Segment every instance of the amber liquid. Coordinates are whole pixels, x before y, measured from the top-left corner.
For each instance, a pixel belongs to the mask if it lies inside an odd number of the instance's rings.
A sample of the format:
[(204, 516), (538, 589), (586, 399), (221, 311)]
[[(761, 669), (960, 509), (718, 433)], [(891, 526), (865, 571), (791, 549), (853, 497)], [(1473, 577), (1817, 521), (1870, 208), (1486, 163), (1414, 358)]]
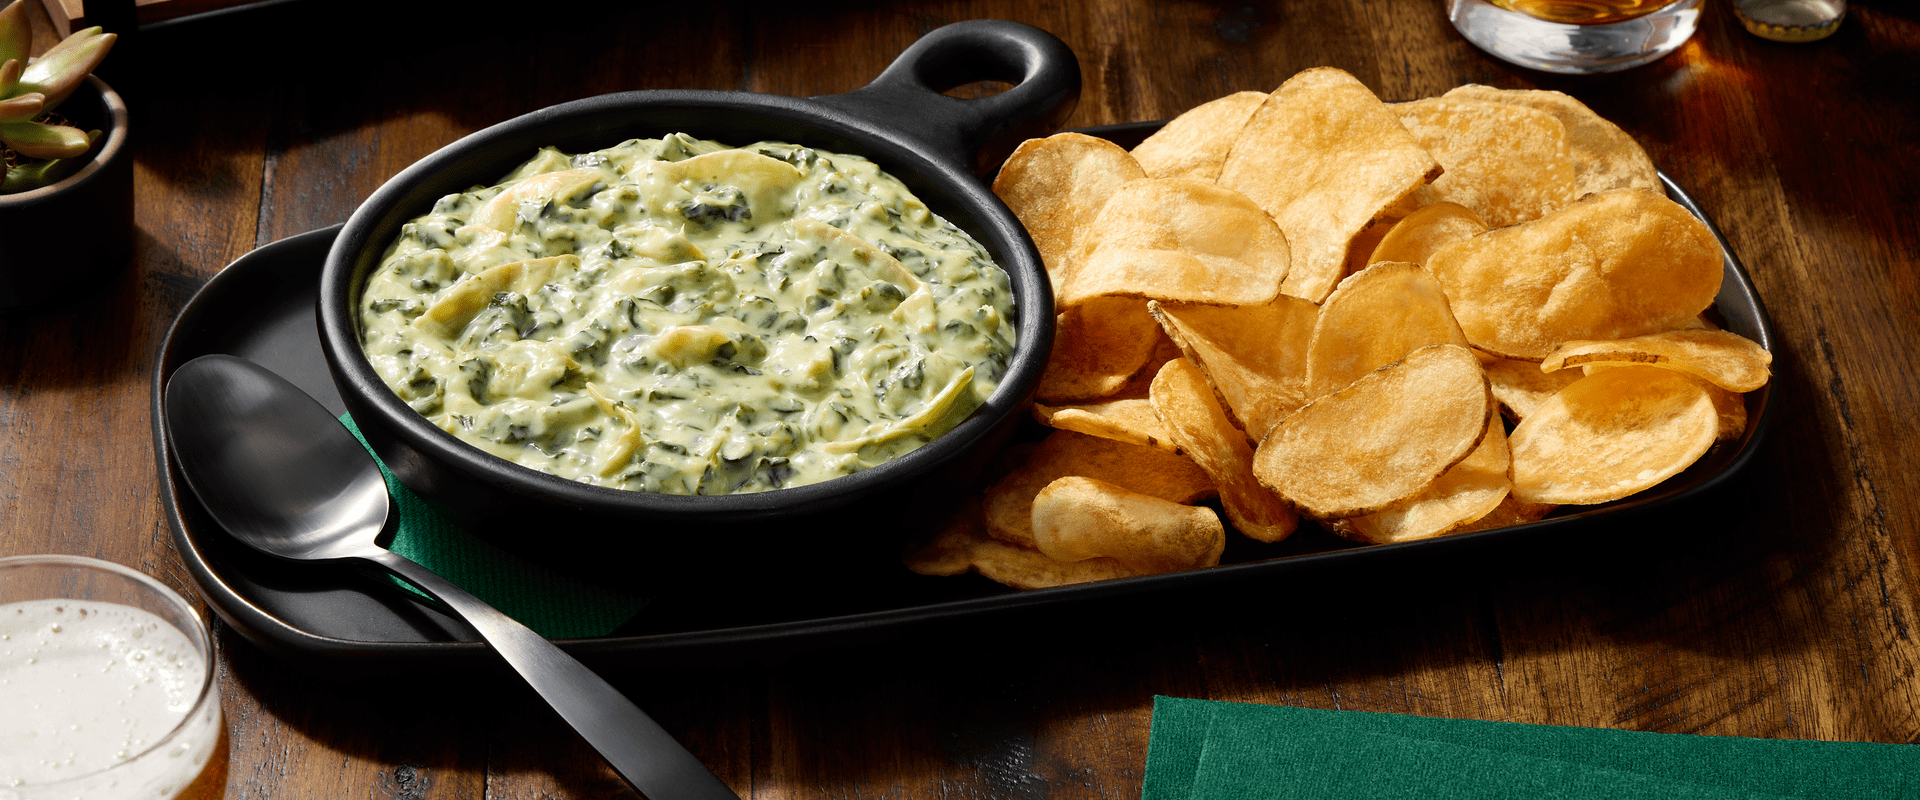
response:
[(192, 782), (183, 788), (174, 800), (220, 800), (226, 796), (230, 763), (230, 740), (226, 725), (223, 718), (215, 749), (206, 764)]
[(1655, 12), (1679, 0), (1488, 0), (1495, 5), (1554, 23), (1582, 25), (1598, 25), (1620, 22)]

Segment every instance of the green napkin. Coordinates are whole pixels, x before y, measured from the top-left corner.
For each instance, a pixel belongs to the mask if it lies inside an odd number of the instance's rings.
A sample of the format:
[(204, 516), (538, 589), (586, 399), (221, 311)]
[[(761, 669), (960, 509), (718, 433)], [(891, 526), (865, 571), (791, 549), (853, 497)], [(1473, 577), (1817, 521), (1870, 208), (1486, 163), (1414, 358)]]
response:
[[(397, 532), (388, 548), (452, 582), (548, 639), (606, 636), (633, 617), (647, 602), (643, 599), (615, 589), (584, 580), (526, 560), (483, 541), (454, 525), (396, 479), (383, 463), (379, 463), (398, 516)], [(341, 415), (340, 420), (365, 447), (367, 443), (349, 415)], [(396, 579), (395, 583), (411, 593), (420, 592)]]
[(1300, 800), (1365, 797), (1384, 799), (1547, 798), (1920, 798), (1920, 751), (1906, 745), (1841, 743), (1667, 734), (1296, 708), (1156, 697), (1142, 800), (1286, 798)]

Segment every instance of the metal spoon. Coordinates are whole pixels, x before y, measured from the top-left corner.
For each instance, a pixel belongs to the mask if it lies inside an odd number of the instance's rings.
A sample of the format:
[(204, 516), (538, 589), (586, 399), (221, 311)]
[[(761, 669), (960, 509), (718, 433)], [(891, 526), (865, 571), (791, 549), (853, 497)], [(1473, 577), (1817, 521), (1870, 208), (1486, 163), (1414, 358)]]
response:
[(652, 800), (739, 800), (734, 793), (637, 706), (584, 665), (526, 627), (425, 568), (385, 549), (378, 542), (392, 507), (383, 478), (371, 456), (334, 416), (293, 384), (252, 362), (226, 355), (206, 355), (180, 366), (165, 386), (167, 433), (187, 482), (217, 523), (242, 542), (269, 555), (300, 561), (364, 560), (379, 566), (435, 598), (461, 616), (632, 785)]

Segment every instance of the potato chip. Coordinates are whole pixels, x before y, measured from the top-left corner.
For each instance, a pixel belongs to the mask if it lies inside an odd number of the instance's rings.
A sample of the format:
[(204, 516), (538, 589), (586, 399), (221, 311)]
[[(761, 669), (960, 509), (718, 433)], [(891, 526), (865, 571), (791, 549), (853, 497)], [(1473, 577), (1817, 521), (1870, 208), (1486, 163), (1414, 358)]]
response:
[(1026, 463), (988, 488), (985, 507), (988, 531), (996, 539), (1029, 547), (1034, 546), (1031, 517), (1033, 498), (1050, 482), (1070, 475), (1100, 479), (1133, 491), (1184, 504), (1214, 495), (1215, 489), (1207, 474), (1187, 458), (1156, 448), (1139, 446), (1070, 431), (1055, 431), (1047, 436)]
[(1701, 380), (1680, 372), (1645, 365), (1611, 368), (1585, 377), (1550, 398), (1516, 426), (1510, 438), (1515, 496), (1527, 502), (1582, 505), (1609, 502), (1649, 488), (1687, 468), (1716, 441), (1720, 417)]
[(1177, 116), (1130, 151), (1150, 178), (1189, 178), (1207, 181), (1216, 180), (1229, 149), (1238, 133), (1253, 113), (1268, 96), (1265, 92), (1241, 91), (1197, 106)]
[(1517, 422), (1525, 418), (1541, 403), (1583, 376), (1577, 371), (1563, 370), (1552, 372), (1544, 372), (1540, 363), (1508, 359), (1495, 359), (1483, 363), (1493, 394), (1502, 407), (1505, 417)]
[[(1044, 377), (1040, 396), (1042, 403), (1052, 399), (1055, 405), (1079, 404), (1083, 405), (1129, 399), (1147, 399), (1152, 378), (1167, 361), (1182, 357), (1180, 350), (1163, 331), (1149, 331), (1142, 334), (1148, 349), (1148, 354), (1139, 368), (1123, 380), (1116, 376), (1108, 376), (1100, 379), (1097, 392), (1078, 399), (1073, 398), (1049, 397)], [(1142, 343), (1128, 343), (1129, 349)]]
[(1454, 529), (1449, 533), (1456, 534), (1501, 528), (1530, 523), (1544, 519), (1558, 507), (1552, 504), (1530, 503), (1516, 499), (1510, 493), (1488, 514), (1476, 520), (1464, 523)]
[(990, 539), (973, 541), (969, 554), (973, 569), (991, 580), (1018, 589), (1039, 589), (1139, 576), (1145, 574), (1111, 558), (1096, 558), (1073, 562), (1059, 562), (1035, 550), (1018, 547)]
[(1540, 360), (1566, 341), (1581, 339), (1619, 339), (1681, 327), (1711, 305), (1723, 277), (1721, 249), (1706, 225), (1664, 195), (1632, 189), (1598, 193), (1535, 221), (1490, 231), (1440, 248), (1429, 260), (1428, 267), (1446, 289), (1455, 317), (1474, 346), (1504, 357)]
[(1234, 305), (1266, 303), (1278, 296), (1289, 265), (1287, 239), (1266, 212), (1241, 193), (1209, 183), (1185, 179), (1141, 179), (1117, 188), (1083, 234), (1083, 253), (1058, 300), (1068, 307), (1094, 297), (1126, 296), (1182, 302)]
[(1224, 528), (1212, 508), (1191, 506), (1128, 490), (1108, 482), (1077, 476), (1065, 476), (1050, 483), (1033, 498), (1031, 520), (1038, 551), (1059, 562), (1075, 562), (1095, 558), (1110, 558), (1146, 575), (1217, 565), (1225, 546)]
[(1443, 344), (1421, 348), (1400, 361), (1371, 373), (1340, 391), (1318, 398), (1282, 421), (1256, 449), (1254, 472), (1260, 481), (1307, 515), (1322, 519), (1358, 516), (1378, 512), (1417, 495), (1472, 452), (1486, 434), (1493, 401), (1478, 359), (1467, 348)]
[(1441, 167), (1399, 122), (1394, 112), (1352, 75), (1334, 68), (1315, 68), (1298, 73), (1283, 84), (1252, 115), (1225, 159), (1218, 183), (1246, 194), (1273, 216), (1291, 246), (1291, 268), (1283, 290), (1291, 295), (1319, 303), (1342, 277), (1350, 242), (1382, 213), (1440, 174)]
[[(931, 526), (939, 533), (929, 539), (907, 549), (906, 560), (915, 572), (932, 575), (947, 575), (964, 573), (971, 567), (962, 544), (969, 538), (985, 537), (984, 494), (975, 487), (968, 487), (975, 490), (962, 493), (962, 502), (950, 509)], [(980, 478), (981, 485), (987, 485), (1002, 479), (1026, 463), (1039, 446), (1037, 441), (1021, 441), (1010, 445), (992, 458)], [(976, 531), (980, 536), (971, 536), (970, 530)]]
[(1321, 306), (1307, 353), (1307, 395), (1317, 397), (1341, 389), (1375, 369), (1401, 360), (1414, 351), (1432, 344), (1453, 344), (1464, 348), (1468, 344), (1449, 308), (1447, 298), (1439, 282), (1417, 264), (1398, 262), (1379, 262), (1343, 280)]
[(1008, 158), (993, 182), (992, 190), (1012, 210), (1036, 244), (1056, 295), (1061, 291), (1073, 269), (1072, 260), (1079, 236), (1113, 191), (1126, 182), (1145, 177), (1145, 173), (1126, 150), (1105, 139), (1069, 132), (1023, 142)]
[(1379, 243), (1398, 223), (1393, 220), (1377, 221), (1363, 230), (1350, 242), (1346, 262), (1343, 269), (1343, 277), (1361, 271), (1374, 262), (1373, 254)]
[(1041, 423), (1051, 427), (1176, 452), (1178, 448), (1147, 397), (1117, 399), (1084, 405), (1056, 407), (1035, 403), (1034, 415)]
[(1311, 302), (1284, 295), (1267, 305), (1233, 308), (1153, 303), (1148, 308), (1187, 359), (1199, 367), (1240, 428), (1255, 442), (1263, 438), (1281, 420), (1306, 403), (1306, 354), (1319, 308)]
[(1181, 350), (1163, 330), (1157, 337), (1155, 348), (1144, 365), (1111, 399), (1132, 398), (1144, 399), (1149, 397), (1152, 380), (1156, 377), (1159, 370), (1169, 361), (1183, 357)]
[(1055, 341), (1037, 392), (1039, 399), (1052, 403), (1098, 400), (1116, 394), (1149, 361), (1164, 334), (1146, 308), (1147, 301), (1129, 297), (1101, 297), (1062, 310), (1056, 317)]
[(1456, 203), (1441, 201), (1423, 207), (1396, 223), (1383, 236), (1370, 253), (1369, 262), (1396, 261), (1425, 265), (1433, 253), (1446, 244), (1486, 232), (1489, 226), (1469, 209)]
[(1746, 433), (1748, 418), (1744, 394), (1733, 392), (1708, 384), (1705, 388), (1715, 407), (1718, 417), (1716, 441), (1737, 440)]
[[(1748, 418), (1744, 393), (1730, 391), (1702, 380), (1701, 385), (1711, 399), (1718, 415), (1717, 441), (1737, 440), (1746, 433)], [(1561, 369), (1547, 375), (1566, 375), (1569, 382), (1601, 371), (1639, 365), (1619, 363), (1588, 363), (1576, 369)], [(1652, 364), (1647, 366), (1668, 367), (1664, 364)]]
[(1682, 329), (1611, 341), (1568, 341), (1546, 358), (1541, 365), (1542, 370), (1552, 371), (1571, 366), (1594, 364), (1650, 364), (1686, 372), (1733, 392), (1754, 391), (1765, 385), (1770, 377), (1771, 353), (1757, 343), (1731, 332), (1712, 330)]
[(971, 542), (987, 539), (980, 497), (970, 495), (955, 509), (937, 525), (938, 532), (931, 538), (917, 547), (910, 548), (903, 560), (909, 569), (918, 574), (941, 576), (962, 574), (972, 569)]
[(1094, 558), (1071, 562), (1059, 562), (1034, 549), (1021, 547), (996, 540), (986, 534), (978, 500), (971, 501), (971, 512), (959, 515), (926, 544), (908, 553), (904, 561), (909, 570), (923, 575), (946, 576), (975, 571), (987, 578), (1018, 589), (1044, 588), (1136, 576), (1142, 573), (1112, 558)]
[(1449, 533), (1491, 513), (1510, 493), (1510, 455), (1504, 428), (1497, 415), (1490, 415), (1487, 434), (1471, 455), (1448, 470), (1429, 487), (1414, 498), (1373, 514), (1342, 520), (1335, 532), (1347, 538), (1365, 543), (1383, 544), (1429, 538)]
[[(995, 187), (1022, 216), (1051, 214), (1035, 229), (1060, 301), (1056, 345), (1033, 414), (1056, 430), (1028, 464), (994, 482), (970, 530), (946, 534), (923, 553), (923, 569), (982, 572), (1013, 585), (1036, 586), (1185, 566), (1220, 521), (1264, 542), (1286, 538), (1305, 514), (1339, 535), (1362, 543), (1389, 543), (1536, 522), (1564, 504), (1605, 503), (1682, 471), (1715, 441), (1741, 438), (1749, 425), (1745, 395), (1768, 381), (1771, 355), (1754, 343), (1720, 331), (1707, 318), (1722, 278), (1723, 253), (1708, 227), (1670, 199), (1645, 152), (1626, 133), (1563, 93), (1463, 86), (1441, 97), (1387, 106), (1348, 73), (1324, 67), (1298, 73), (1269, 95), (1242, 91), (1180, 115), (1121, 159), (1100, 144), (1054, 136), (1005, 168)], [(1154, 540), (1188, 542), (1182, 556), (1142, 555)], [(1180, 507), (1217, 493), (1219, 513)], [(1502, 416), (1519, 424), (1510, 441)]]
[(1561, 92), (1545, 90), (1504, 90), (1481, 85), (1470, 84), (1454, 88), (1443, 96), (1451, 98), (1466, 98), (1525, 106), (1551, 114), (1564, 125), (1575, 171), (1575, 197), (1621, 188), (1635, 188), (1661, 192), (1663, 185), (1650, 158), (1630, 135), (1574, 98)]
[(1233, 527), (1249, 538), (1268, 543), (1284, 540), (1298, 527), (1298, 515), (1283, 501), (1259, 482), (1252, 473), (1253, 451), (1242, 432), (1234, 426), (1200, 369), (1185, 358), (1164, 365), (1153, 384), (1150, 402), (1173, 440), (1210, 478), (1219, 491), (1222, 506)]
[(1575, 171), (1563, 125), (1550, 114), (1522, 106), (1449, 97), (1421, 99), (1394, 105), (1401, 122), (1422, 146), (1440, 163), (1445, 172), (1418, 193), (1423, 202), (1451, 201), (1472, 210), (1491, 227), (1502, 227), (1534, 219), (1574, 201)]

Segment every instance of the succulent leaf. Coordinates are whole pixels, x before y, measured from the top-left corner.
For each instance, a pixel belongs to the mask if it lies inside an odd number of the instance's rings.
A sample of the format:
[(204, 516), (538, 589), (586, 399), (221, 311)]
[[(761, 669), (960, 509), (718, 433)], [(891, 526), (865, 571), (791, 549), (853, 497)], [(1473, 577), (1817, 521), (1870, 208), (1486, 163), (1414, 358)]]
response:
[(6, 59), (0, 62), (0, 98), (10, 98), (16, 94), (17, 84), (24, 67), (22, 59)]
[(57, 57), (62, 53), (72, 49), (89, 39), (101, 35), (103, 28), (99, 26), (93, 26), (88, 28), (73, 31), (67, 37), (56, 43), (45, 52), (41, 57)]
[(22, 122), (30, 120), (44, 110), (45, 96), (39, 93), (28, 93), (0, 100), (0, 122)]
[(0, 194), (19, 192), (42, 187), (62, 180), (76, 172), (86, 163), (83, 159), (66, 158), (37, 161), (8, 169), (3, 186), (0, 184)]
[(29, 122), (0, 122), (0, 138), (8, 147), (21, 154), (35, 159), (68, 158), (84, 154), (90, 146), (90, 138), (85, 131), (69, 126)]
[(19, 81), (19, 91), (39, 91), (47, 96), (46, 106), (51, 110), (63, 102), (107, 55), (117, 38), (116, 34), (103, 34), (98, 26), (75, 33), (50, 49), (42, 56), (26, 66)]
[(29, 60), (31, 53), (31, 27), (25, 12), (27, 4), (24, 0), (18, 0), (0, 9), (0, 61), (17, 60), (23, 64)]

